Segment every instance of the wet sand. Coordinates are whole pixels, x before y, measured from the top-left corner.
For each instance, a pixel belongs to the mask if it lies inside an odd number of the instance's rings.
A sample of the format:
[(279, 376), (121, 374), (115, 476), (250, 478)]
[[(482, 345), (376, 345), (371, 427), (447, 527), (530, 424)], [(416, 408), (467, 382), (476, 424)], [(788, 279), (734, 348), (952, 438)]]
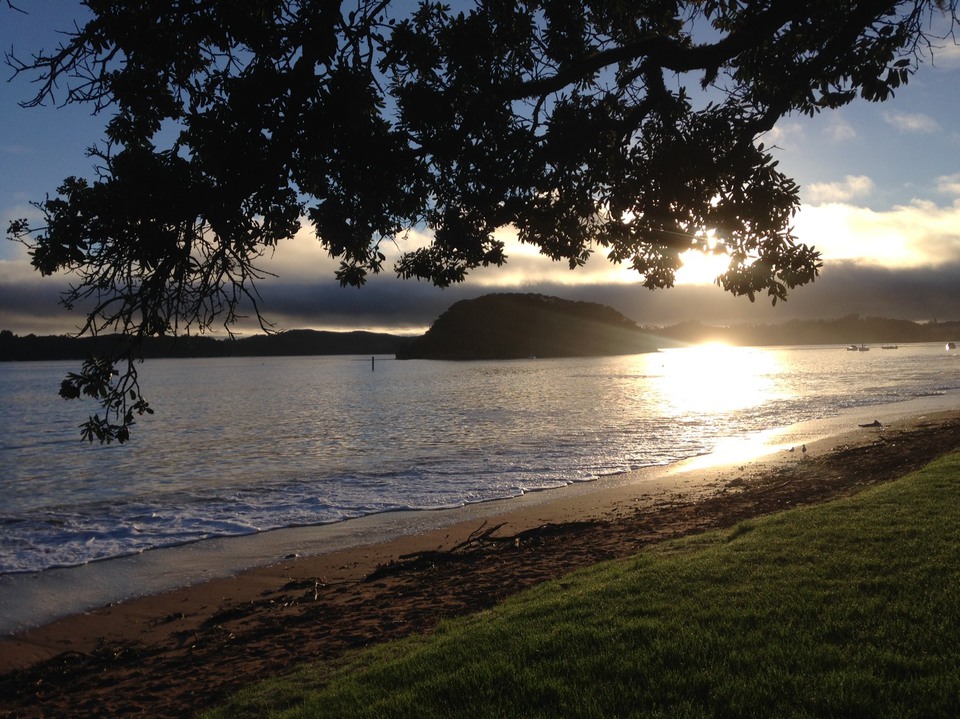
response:
[[(320, 527), (274, 533), (245, 549), (234, 543), (220, 554), (205, 541), (182, 553), (201, 568), (224, 558), (219, 577), (77, 613), (0, 640), (0, 716), (187, 716), (258, 678), (282, 672), (311, 658), (334, 658), (345, 651), (432, 628), (440, 619), (483, 609), (524, 588), (607, 558), (628, 556), (652, 542), (714, 528), (729, 527), (746, 518), (829, 499), (907, 473), (960, 445), (960, 410), (940, 411), (957, 399), (937, 403), (893, 405), (766, 433), (754, 443), (735, 443), (728, 454), (620, 475), (585, 485), (451, 511), (367, 521), (369, 526), (336, 527), (343, 535), (332, 540)], [(881, 427), (857, 427), (867, 416), (881, 419)], [(162, 566), (176, 566), (175, 555), (167, 554)], [(48, 590), (38, 594), (55, 603)], [(71, 592), (68, 581), (57, 591)], [(282, 551), (281, 561), (266, 561)]]

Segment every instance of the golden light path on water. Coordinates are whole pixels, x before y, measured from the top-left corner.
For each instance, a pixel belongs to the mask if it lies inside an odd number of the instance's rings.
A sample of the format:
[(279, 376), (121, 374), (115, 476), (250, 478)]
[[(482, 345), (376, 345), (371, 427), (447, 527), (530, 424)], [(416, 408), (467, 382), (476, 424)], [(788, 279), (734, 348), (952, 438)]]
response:
[[(792, 395), (776, 377), (788, 370), (783, 364), (782, 353), (768, 349), (732, 347), (717, 342), (684, 348), (680, 351), (667, 349), (656, 354), (657, 361), (652, 368), (656, 396), (648, 398), (656, 401), (655, 411), (678, 422), (730, 422), (730, 415), (770, 402), (789, 399)], [(770, 443), (777, 430), (771, 429), (722, 440), (709, 455), (687, 462), (685, 466), (692, 469), (698, 466), (748, 460), (769, 453), (775, 449)]]
[(687, 348), (682, 351), (664, 350), (658, 354), (661, 360), (658, 385), (661, 395), (656, 409), (668, 416), (682, 416), (694, 413), (702, 417), (733, 412), (790, 396), (777, 387), (776, 376), (784, 371), (777, 352), (752, 348), (733, 347), (721, 344), (706, 344)]

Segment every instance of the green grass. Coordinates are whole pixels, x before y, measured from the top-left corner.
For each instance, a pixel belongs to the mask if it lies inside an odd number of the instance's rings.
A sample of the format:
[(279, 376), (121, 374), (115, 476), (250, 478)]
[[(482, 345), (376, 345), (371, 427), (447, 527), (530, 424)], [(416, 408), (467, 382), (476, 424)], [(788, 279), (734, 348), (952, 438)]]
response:
[(315, 666), (251, 689), (208, 717), (278, 716), (284, 717), (960, 717), (960, 455), (939, 460), (918, 473), (851, 498), (742, 523), (731, 530), (664, 544), (628, 560), (602, 564), (528, 591), (491, 611), (443, 624), (435, 633), (361, 652), (334, 666)]

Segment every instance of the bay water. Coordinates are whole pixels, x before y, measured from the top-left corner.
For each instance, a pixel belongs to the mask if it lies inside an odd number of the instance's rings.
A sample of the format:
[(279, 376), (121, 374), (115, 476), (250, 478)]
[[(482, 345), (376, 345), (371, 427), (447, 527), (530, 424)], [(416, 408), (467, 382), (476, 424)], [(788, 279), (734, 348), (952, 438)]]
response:
[(845, 410), (930, 397), (960, 397), (960, 354), (939, 344), (916, 344), (854, 353), (837, 346), (759, 348), (693, 347), (622, 357), (469, 362), (397, 361), (387, 357), (288, 357), (151, 360), (140, 366), (142, 389), (157, 414), (139, 419), (128, 444), (101, 446), (80, 442), (78, 426), (96, 406), (57, 398), (59, 382), (78, 362), (0, 363), (0, 575), (29, 573), (138, 553), (153, 548), (288, 527), (322, 524), (395, 510), (431, 510), (516, 496), (709, 453), (721, 442), (776, 427), (833, 416)]

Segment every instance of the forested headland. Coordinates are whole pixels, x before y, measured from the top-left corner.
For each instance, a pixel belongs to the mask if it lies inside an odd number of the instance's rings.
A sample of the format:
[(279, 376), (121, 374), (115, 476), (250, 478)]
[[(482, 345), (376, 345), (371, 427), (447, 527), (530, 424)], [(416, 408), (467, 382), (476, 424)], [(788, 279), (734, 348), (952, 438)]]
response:
[(556, 297), (534, 294), (498, 293), (455, 303), (435, 321), (427, 333), (401, 348), (397, 359), (416, 359), (420, 358), (458, 360), (479, 359), (509, 359), (529, 357), (563, 357), (631, 354), (655, 351), (657, 347), (655, 339), (613, 308), (598, 303), (569, 301)]

